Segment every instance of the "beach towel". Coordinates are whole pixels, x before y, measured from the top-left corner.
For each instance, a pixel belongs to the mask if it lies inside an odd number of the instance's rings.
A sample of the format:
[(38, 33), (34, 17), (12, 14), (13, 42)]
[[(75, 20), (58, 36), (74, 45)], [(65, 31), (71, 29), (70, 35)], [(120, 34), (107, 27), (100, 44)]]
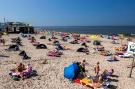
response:
[(62, 57), (60, 56), (64, 54), (61, 52), (49, 51), (47, 55), (53, 57)]
[(86, 85), (88, 85), (93, 82), (91, 80), (87, 78), (82, 78), (84, 79), (80, 80), (80, 82)]
[(75, 83), (81, 84), (80, 80), (81, 79), (77, 78), (72, 81)]

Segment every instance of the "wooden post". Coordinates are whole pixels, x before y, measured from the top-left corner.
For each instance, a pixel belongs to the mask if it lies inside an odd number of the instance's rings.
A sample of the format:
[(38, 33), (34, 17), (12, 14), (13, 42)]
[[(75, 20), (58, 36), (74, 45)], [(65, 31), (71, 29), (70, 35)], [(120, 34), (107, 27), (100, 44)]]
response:
[(133, 58), (131, 66), (130, 75), (129, 73), (129, 77), (130, 79), (132, 75), (132, 71), (134, 67), (133, 66), (134, 64), (135, 54), (133, 54)]

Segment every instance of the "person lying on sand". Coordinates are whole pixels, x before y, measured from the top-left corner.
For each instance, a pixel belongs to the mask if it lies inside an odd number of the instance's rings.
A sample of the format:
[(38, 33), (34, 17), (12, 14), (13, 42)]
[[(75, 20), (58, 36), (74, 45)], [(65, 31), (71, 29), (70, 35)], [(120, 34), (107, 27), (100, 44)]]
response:
[(111, 55), (112, 56), (108, 59), (106, 60), (110, 62), (117, 61), (118, 61), (117, 56), (116, 58), (115, 54)]

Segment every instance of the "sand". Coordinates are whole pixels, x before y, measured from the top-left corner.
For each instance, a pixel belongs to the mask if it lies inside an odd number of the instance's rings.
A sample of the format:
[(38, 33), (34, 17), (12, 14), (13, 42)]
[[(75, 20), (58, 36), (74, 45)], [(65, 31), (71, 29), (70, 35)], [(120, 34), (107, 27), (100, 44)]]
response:
[[(131, 64), (132, 60), (131, 58), (127, 58), (125, 59), (121, 58), (117, 58), (121, 61), (115, 62), (110, 62), (106, 61), (107, 57), (100, 55), (97, 53), (92, 53), (92, 52), (88, 55), (87, 55), (83, 53), (77, 53), (76, 50), (82, 45), (78, 44), (74, 45), (66, 42), (62, 42), (63, 44), (68, 45), (73, 49), (71, 50), (67, 50), (62, 52), (65, 54), (61, 56), (63, 57), (58, 58), (54, 58), (50, 57), (47, 56), (47, 52), (50, 50), (53, 50), (55, 47), (51, 45), (47, 45), (48, 49), (37, 49), (33, 46), (32, 45), (27, 38), (22, 38), (22, 41), (24, 46), (20, 47), (21, 50), (25, 50), (27, 53), (31, 58), (30, 60), (22, 60), (22, 59), (19, 55), (18, 56), (19, 52), (8, 52), (3, 49), (9, 48), (8, 47), (8, 45), (12, 43), (11, 42), (10, 38), (14, 38), (18, 36), (20, 36), (16, 34), (11, 34), (8, 36), (3, 36), (6, 40), (6, 46), (0, 46), (0, 54), (3, 54), (8, 56), (10, 57), (0, 57), (0, 89), (90, 89), (86, 87), (78, 84), (73, 83), (67, 79), (64, 78), (63, 73), (64, 67), (69, 65), (70, 64), (74, 61), (81, 61), (85, 59), (89, 64), (89, 66), (86, 66), (87, 71), (88, 69), (87, 75), (95, 75), (93, 68), (95, 64), (99, 61), (100, 63), (101, 71), (103, 71), (105, 69), (109, 69), (113, 68), (115, 71), (115, 73), (113, 73), (119, 77), (114, 77), (112, 78), (114, 81), (110, 83), (114, 85), (114, 88), (111, 89), (135, 89), (135, 69), (133, 69), (132, 78), (128, 78), (128, 76), (130, 71), (131, 70), (126, 67)], [(18, 63), (20, 63), (20, 62), (24, 63), (26, 65), (29, 63), (31, 63), (33, 67), (33, 69), (37, 70), (38, 74), (38, 76), (23, 80), (17, 81), (12, 80), (8, 74), (9, 74), (10, 70), (11, 69), (15, 68)], [(120, 46), (118, 45), (111, 44), (111, 40), (102, 38), (103, 39), (100, 38), (101, 41), (103, 41), (102, 44), (107, 50), (111, 50), (113, 46)], [(39, 39), (41, 35), (37, 35), (35, 36), (37, 40), (38, 41), (45, 44), (49, 43), (47, 39)], [(92, 43), (87, 44), (90, 46), (89, 50), (92, 50)], [(41, 63), (45, 60), (49, 63), (45, 64)], [(127, 43), (125, 40), (124, 43)]]

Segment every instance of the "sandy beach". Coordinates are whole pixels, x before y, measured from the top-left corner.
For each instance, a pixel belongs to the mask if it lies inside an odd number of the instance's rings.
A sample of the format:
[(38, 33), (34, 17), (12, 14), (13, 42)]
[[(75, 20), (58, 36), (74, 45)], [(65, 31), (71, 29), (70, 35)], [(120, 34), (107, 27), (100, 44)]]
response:
[[(108, 56), (103, 56), (97, 53), (92, 53), (93, 48), (93, 43), (86, 43), (89, 47), (90, 52), (89, 56), (84, 53), (79, 53), (75, 51), (80, 47), (81, 47), (81, 44), (71, 44), (68, 42), (64, 42), (60, 40), (60, 43), (71, 47), (71, 50), (65, 50), (64, 49), (63, 54), (65, 54), (60, 57), (49, 57), (47, 56), (47, 52), (55, 49), (55, 46), (51, 45), (47, 45), (50, 42), (48, 40), (49, 36), (47, 36), (47, 39), (40, 39), (41, 35), (43, 34), (33, 35), (36, 39), (37, 41), (41, 43), (46, 44), (48, 49), (37, 49), (32, 45), (28, 39), (29, 38), (23, 38), (18, 34), (9, 34), (8, 36), (4, 34), (3, 38), (7, 41), (6, 42), (5, 46), (1, 45), (0, 46), (0, 54), (3, 54), (10, 57), (0, 57), (0, 89), (89, 89), (88, 87), (80, 85), (80, 84), (73, 83), (64, 77), (64, 67), (68, 66), (70, 64), (74, 61), (80, 61), (85, 60), (90, 64), (85, 68), (89, 71), (85, 73), (89, 76), (93, 76), (95, 75), (94, 71), (94, 67), (98, 61), (100, 64), (101, 69), (100, 73), (105, 69), (109, 69), (113, 68), (115, 72), (113, 73), (118, 76), (116, 77), (112, 77), (112, 81), (111, 83), (114, 87), (110, 89), (135, 89), (135, 69), (133, 69), (132, 76), (132, 78), (128, 78), (128, 77), (130, 70), (130, 69), (126, 67), (131, 64), (132, 60), (132, 58), (122, 58), (118, 57), (119, 61), (115, 62), (108, 62), (107, 60)], [(16, 65), (21, 62), (26, 65), (30, 63), (35, 71), (36, 70), (37, 70), (38, 76), (23, 80), (17, 81), (12, 80), (10, 76), (9, 75), (10, 70), (16, 67)], [(28, 60), (22, 60), (22, 58), (18, 55), (19, 53), (18, 51), (14, 52), (15, 51), (9, 52), (4, 50), (9, 47), (9, 44), (13, 44), (11, 42), (11, 38), (14, 38), (19, 36), (22, 40), (22, 44), (25, 46), (20, 46), (20, 50), (25, 50), (27, 54), (32, 58)], [(122, 44), (112, 44), (110, 39), (103, 38), (99, 38), (97, 39), (102, 41), (101, 43), (105, 48), (107, 50), (112, 50), (112, 48), (116, 46), (120, 46)], [(47, 60), (47, 64), (43, 64), (44, 60)], [(127, 40), (124, 40), (123, 43), (127, 44)]]

